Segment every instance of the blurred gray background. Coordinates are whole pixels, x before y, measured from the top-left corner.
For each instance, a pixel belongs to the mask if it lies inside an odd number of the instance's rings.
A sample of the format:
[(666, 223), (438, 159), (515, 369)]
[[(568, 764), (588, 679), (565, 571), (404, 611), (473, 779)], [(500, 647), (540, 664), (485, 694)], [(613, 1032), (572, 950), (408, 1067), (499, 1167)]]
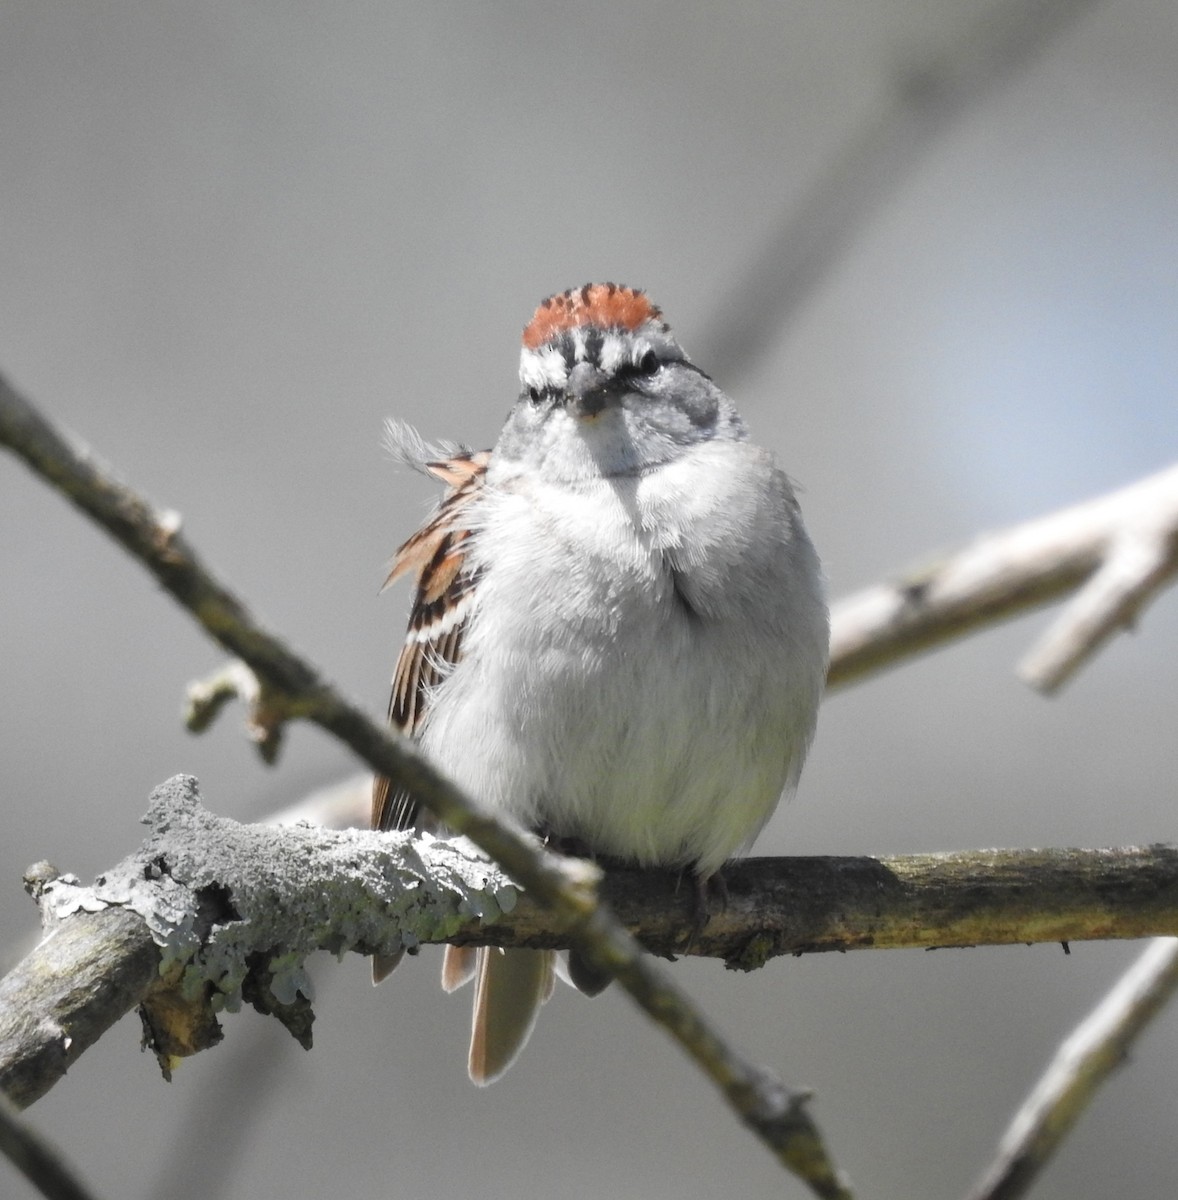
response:
[[(835, 598), (972, 535), (1096, 494), (1168, 464), (1178, 452), (1178, 69), (1178, 6), (1167, 0), (1082, 5), (1048, 35), (1017, 29), (1007, 70), (984, 69), (960, 105), (920, 82), (984, 45), (1006, 5), (828, 0), (576, 4), (14, 2), (0, 18), (0, 370), (158, 502), (181, 511), (190, 537), (265, 617), (375, 713), (383, 711), (407, 595), (376, 596), (386, 558), (427, 509), (430, 486), (393, 468), (380, 446), (382, 419), (394, 413), (435, 436), (489, 445), (514, 397), (518, 333), (543, 295), (606, 278), (648, 288), (698, 362), (735, 395), (751, 427), (797, 478)], [(472, 1089), (463, 1070), (469, 998), (438, 994), (433, 954), (373, 990), (365, 961), (317, 962), (318, 1022), (310, 1055), (252, 1012), (226, 1021), (226, 1043), (161, 1082), (132, 1018), (113, 1030), (32, 1113), (104, 1196), (238, 1198), (309, 1196), (800, 1197), (675, 1050), (615, 991), (593, 1002), (560, 990), (516, 1069), (488, 1092)], [(211, 808), (251, 820), (355, 769), (343, 751), (313, 729), (295, 728), (277, 770), (263, 768), (240, 733), (239, 711), (199, 739), (180, 727), (182, 689), (223, 657), (124, 554), (11, 459), (0, 457), (0, 797), (0, 943), (10, 963), (36, 923), (19, 875), (42, 856), (89, 878), (133, 847), (151, 786), (180, 770), (198, 775)], [(1050, 617), (1040, 613), (832, 697), (800, 793), (762, 835), (760, 853), (875, 853), (1022, 845), (1112, 845), (1175, 839), (1177, 604), (1167, 595), (1055, 701), (1031, 695), (1011, 669)], [(738, 977), (715, 963), (682, 962), (675, 974), (742, 1045), (817, 1096), (817, 1116), (864, 1197), (916, 1200), (961, 1194), (1060, 1037), (1139, 951), (1135, 945), (1085, 945), (806, 957)], [(1044, 1200), (1112, 1194), (1126, 1200), (1172, 1195), (1178, 1175), (1178, 1017), (1166, 1015), (1104, 1094), (1035, 1193)], [(846, 205), (854, 234), (807, 269)], [(33, 1194), (0, 1163), (0, 1194)]]

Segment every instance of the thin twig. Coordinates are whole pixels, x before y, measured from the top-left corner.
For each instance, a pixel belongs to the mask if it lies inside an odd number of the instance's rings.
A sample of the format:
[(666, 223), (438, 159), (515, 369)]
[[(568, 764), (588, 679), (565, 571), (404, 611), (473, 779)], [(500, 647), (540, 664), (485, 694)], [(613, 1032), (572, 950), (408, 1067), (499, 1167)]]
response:
[(246, 707), (246, 733), (257, 746), (264, 761), (271, 764), (276, 762), (281, 748), (282, 734), (287, 715), (281, 697), (274, 697), (248, 665), (240, 659), (233, 659), (205, 678), (189, 683), (186, 694), (185, 723), (189, 731), (199, 734), (212, 725), (222, 708), (236, 698)]
[(1132, 1044), (1178, 989), (1178, 939), (1162, 938), (1153, 941), (1092, 1012), (1069, 1035), (1003, 1135), (995, 1160), (971, 1192), (967, 1200), (1015, 1200), (1025, 1194), (1110, 1074), (1124, 1062)]
[(666, 1028), (776, 1157), (821, 1197), (849, 1196), (827, 1154), (819, 1132), (791, 1090), (730, 1050), (721, 1064), (715, 1050), (723, 1042), (684, 994), (672, 986), (613, 917), (598, 903), (585, 874), (572, 871), (497, 820), (440, 773), (410, 741), (379, 726), (321, 678), (318, 672), (257, 622), (242, 603), (210, 571), (181, 536), (176, 518), (159, 515), (144, 499), (97, 466), (87, 452), (74, 445), (0, 377), (0, 440), (128, 549), (229, 653), (242, 659), (288, 708), (289, 714), (311, 720), (350, 746), (369, 766), (407, 788), (448, 827), (470, 838), (572, 931), (576, 945), (590, 964), (618, 976), (622, 985), (651, 1017)]
[[(1138, 586), (1113, 589), (1120, 608), (1107, 604), (1102, 584), (1100, 610), (1122, 621), (1129, 603), (1133, 612), (1173, 576), (1178, 563), (1178, 469), (1177, 465), (1117, 491), (975, 540), (972, 544), (889, 583), (879, 584), (838, 602), (832, 612), (831, 663), (827, 688), (840, 686), (951, 639), (1044, 604), (1080, 587), (1126, 546), (1138, 544), (1140, 530), (1149, 530), (1150, 555), (1134, 555), (1135, 566), (1129, 576)], [(1084, 628), (1079, 643), (1087, 655), (1113, 627), (1088, 623), (1086, 606), (1080, 614)], [(1073, 630), (1076, 618), (1065, 613), (1067, 630)], [(1081, 660), (1073, 654), (1069, 661), (1073, 667)]]

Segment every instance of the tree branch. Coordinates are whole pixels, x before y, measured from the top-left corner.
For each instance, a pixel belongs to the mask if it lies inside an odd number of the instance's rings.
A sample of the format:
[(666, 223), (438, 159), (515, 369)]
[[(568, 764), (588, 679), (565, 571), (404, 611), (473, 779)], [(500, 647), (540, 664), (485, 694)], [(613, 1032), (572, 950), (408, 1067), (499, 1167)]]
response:
[(737, 1114), (781, 1162), (820, 1197), (842, 1198), (850, 1196), (803, 1104), (805, 1093), (788, 1087), (734, 1052), (688, 998), (653, 963), (595, 896), (596, 871), (543, 852), (513, 828), (497, 820), (438, 771), (411, 741), (379, 725), (322, 679), (316, 670), (257, 622), (242, 603), (215, 576), (180, 535), (177, 515), (156, 512), (144, 499), (97, 466), (86, 451), (73, 444), (0, 377), (0, 444), (6, 445), (128, 549), (228, 652), (246, 662), (267, 691), (267, 711), (311, 720), (351, 747), (368, 765), (406, 788), (448, 827), (470, 838), (552, 913), (554, 926), (565, 928), (588, 964), (614, 979), (672, 1036), (720, 1091)]
[[(552, 926), (551, 914), (465, 841), (351, 830), (245, 825), (207, 812), (190, 777), (176, 777), (156, 790), (146, 819), (152, 830), (138, 850), (88, 888), (44, 869), (34, 885), (48, 936), (0, 985), (0, 1088), (22, 1105), (42, 1096), (102, 1032), (137, 1004), (144, 1005), (148, 1034), (164, 1067), (219, 1040), (218, 1012), (238, 1010), (244, 1000), (280, 1020), (307, 1046), (312, 1018), (304, 962), (314, 951), (384, 953), (428, 942), (564, 948), (573, 940)], [(754, 969), (774, 955), (870, 948), (912, 948), (1136, 937), (1178, 932), (1178, 848), (1153, 847), (1118, 850), (987, 851), (888, 858), (749, 859), (727, 870), (729, 900), (693, 941), (688, 953), (721, 957), (734, 969)], [(626, 928), (656, 954), (682, 954), (693, 902), (674, 874), (619, 868), (606, 874), (601, 892)]]
[(1054, 690), (1110, 635), (1117, 625), (1126, 623), (1178, 570), (1178, 469), (1177, 465), (1120, 490), (1005, 530), (980, 537), (973, 544), (896, 579), (848, 597), (833, 607), (829, 688), (841, 686), (948, 640), (1054, 600), (1092, 580), (1023, 666), (1024, 678), (1044, 690)]
[(1178, 989), (1178, 941), (1169, 938), (1154, 940), (1095, 1008), (1061, 1045), (1051, 1063), (1013, 1119), (1001, 1141), (995, 1161), (971, 1191), (967, 1200), (1014, 1200), (1025, 1195), (1109, 1075), (1126, 1060), (1132, 1044)]

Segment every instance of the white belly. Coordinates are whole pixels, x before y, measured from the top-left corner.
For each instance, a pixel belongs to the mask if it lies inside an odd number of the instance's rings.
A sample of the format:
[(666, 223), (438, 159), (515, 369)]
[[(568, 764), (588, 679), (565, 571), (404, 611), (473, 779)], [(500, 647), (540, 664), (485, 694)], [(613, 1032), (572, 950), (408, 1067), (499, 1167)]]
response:
[[(667, 552), (667, 505), (687, 511), (695, 499), (676, 495), (672, 480), (600, 484), (591, 495), (546, 488), (542, 495), (501, 492), (488, 501), (495, 507), (478, 539), (478, 557), (485, 565), (459, 665), (435, 694), (421, 742), (437, 763), (476, 795), (525, 826), (581, 840), (598, 853), (651, 865), (694, 865), (706, 876), (753, 839), (797, 775), (810, 737), (825, 663), (825, 620), (810, 544), (785, 528), (769, 553), (752, 562), (729, 533), (717, 556), (682, 541), (677, 554)], [(763, 598), (767, 587), (781, 597), (781, 607), (750, 621), (749, 588)], [(681, 597), (668, 562), (693, 559), (680, 573)], [(644, 532), (644, 519), (656, 510), (658, 538)], [(809, 582), (799, 593), (798, 572)], [(688, 532), (695, 518), (685, 511)]]

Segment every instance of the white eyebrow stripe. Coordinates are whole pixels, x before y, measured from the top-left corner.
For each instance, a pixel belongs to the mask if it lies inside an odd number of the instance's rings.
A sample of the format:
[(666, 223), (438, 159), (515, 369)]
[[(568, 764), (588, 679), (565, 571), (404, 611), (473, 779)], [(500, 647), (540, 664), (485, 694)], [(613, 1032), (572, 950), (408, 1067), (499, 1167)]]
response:
[(520, 365), (520, 379), (525, 390), (534, 388), (540, 391), (563, 388), (567, 381), (567, 368), (564, 357), (559, 350), (550, 345), (537, 350), (531, 350), (525, 347), (521, 352)]
[(632, 339), (628, 337), (624, 338), (613, 331), (606, 333), (603, 338), (599, 358), (599, 364), (603, 372), (611, 375), (624, 363), (628, 364), (631, 360)]

